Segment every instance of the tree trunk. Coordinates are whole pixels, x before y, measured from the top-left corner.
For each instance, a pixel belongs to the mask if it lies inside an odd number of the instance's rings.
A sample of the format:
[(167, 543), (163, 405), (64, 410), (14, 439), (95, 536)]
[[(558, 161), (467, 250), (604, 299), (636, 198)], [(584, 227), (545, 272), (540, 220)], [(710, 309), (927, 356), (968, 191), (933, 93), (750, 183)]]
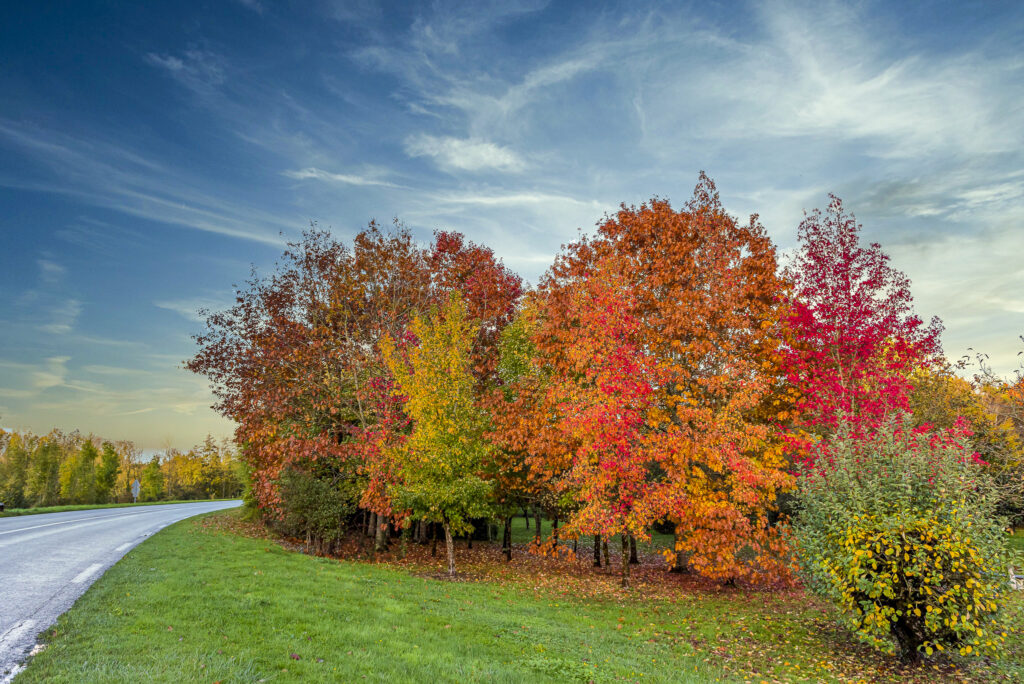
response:
[(512, 556), (511, 537), (511, 527), (512, 517), (510, 516), (506, 518), (503, 536), (503, 549), (506, 562), (511, 561)]
[(432, 545), (431, 554), (432, 557), (436, 557), (437, 553), (437, 527), (436, 523), (430, 523)]
[(901, 616), (892, 624), (891, 629), (898, 643), (901, 661), (910, 664), (915, 664), (919, 662), (922, 657), (918, 648), (921, 642), (909, 624), (905, 616)]
[(606, 568), (610, 567), (610, 556), (607, 538), (603, 537), (601, 541), (603, 554), (603, 561)]
[(558, 526), (559, 520), (558, 520), (557, 513), (553, 519), (552, 530), (552, 536), (554, 540), (556, 547), (558, 542), (559, 537), (558, 532)]
[(455, 576), (455, 551), (449, 522), (445, 521), (443, 525), (444, 529), (445, 539), (448, 561), (448, 574), (451, 578)]
[(387, 534), (388, 532), (388, 521), (383, 515), (377, 515), (377, 525), (374, 550), (375, 553), (382, 553), (387, 550), (388, 542)]
[(593, 567), (601, 567), (601, 535), (595, 534), (593, 538)]
[(364, 533), (367, 537), (373, 536), (373, 532), (376, 528), (376, 514), (371, 512), (368, 516), (367, 523)]
[(541, 540), (541, 511), (539, 506), (535, 508), (535, 538), (538, 545), (540, 544)]
[(525, 521), (527, 531), (528, 530), (530, 529), (530, 517), (529, 513), (526, 508), (523, 508), (524, 519)]
[(473, 536), (474, 532), (472, 531), (467, 534), (467, 546), (468, 550), (473, 548)]
[(639, 564), (636, 539), (633, 535), (629, 535), (629, 563), (634, 565)]
[(670, 571), (672, 573), (677, 573), (681, 574), (687, 572), (687, 565), (685, 555), (681, 549), (682, 543), (682, 535), (681, 526), (677, 524), (675, 528), (675, 532), (674, 536), (675, 540), (676, 559), (674, 564)]
[(621, 586), (625, 588), (630, 588), (630, 574), (629, 551), (629, 535), (622, 533), (621, 538), (622, 549), (621, 570)]

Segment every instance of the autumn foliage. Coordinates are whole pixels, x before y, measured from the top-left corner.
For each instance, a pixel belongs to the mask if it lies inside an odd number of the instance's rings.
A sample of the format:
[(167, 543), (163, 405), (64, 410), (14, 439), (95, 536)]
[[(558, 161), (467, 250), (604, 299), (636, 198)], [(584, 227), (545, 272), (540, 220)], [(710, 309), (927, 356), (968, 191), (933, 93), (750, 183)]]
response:
[[(716, 579), (756, 578), (760, 552), (767, 552), (774, 538), (767, 521), (778, 494), (792, 484), (762, 403), (773, 392), (779, 343), (779, 294), (784, 288), (777, 270), (775, 250), (755, 216), (742, 225), (724, 211), (712, 182), (703, 175), (691, 199), (681, 211), (658, 198), (640, 207), (625, 207), (599, 225), (597, 236), (568, 246), (541, 287), (544, 306), (535, 344), (550, 371), (550, 390), (562, 399), (560, 418), (580, 445), (566, 484), (570, 496), (583, 504), (572, 528), (586, 533), (643, 535), (653, 520), (668, 520), (676, 529), (676, 555), (671, 561)], [(602, 511), (590, 496), (612, 473), (623, 478), (624, 501), (607, 501)], [(741, 558), (744, 547), (755, 551)]]
[[(439, 232), (423, 247), (399, 224), (387, 232), (373, 223), (346, 245), (315, 228), (288, 249), (273, 275), (251, 279), (228, 311), (210, 313), (189, 368), (210, 378), (222, 413), (235, 421), (258, 505), (272, 518), (290, 515), (286, 491), (321, 491), (302, 478), (320, 479), (344, 495), (336, 507), (340, 526), (359, 527), (382, 552), (392, 538), (446, 538), (449, 573), (456, 571), (452, 537), (504, 522), (506, 559), (511, 556), (510, 519), (528, 508), (553, 520), (551, 538), (532, 547), (560, 552), (561, 542), (593, 535), (597, 563), (600, 539), (620, 538), (622, 584), (629, 586), (629, 548), (657, 528), (674, 532), (674, 547), (666, 551), (667, 567), (722, 582), (790, 582), (795, 556), (787, 544), (785, 498), (807, 489), (798, 475), (818, 466), (815, 486), (827, 486), (831, 441), (841, 438), (870, 446), (882, 427), (907, 419), (919, 436), (936, 426), (905, 417), (911, 410), (965, 428), (962, 412), (975, 421), (1014, 403), (1004, 386), (987, 394), (969, 383), (941, 378), (940, 322), (926, 324), (913, 312), (908, 281), (877, 244), (860, 245), (860, 227), (834, 196), (825, 212), (810, 212), (799, 227), (799, 249), (785, 269), (756, 214), (742, 222), (725, 211), (713, 182), (702, 173), (691, 198), (679, 208), (658, 197), (604, 217), (594, 234), (564, 246), (536, 289), (525, 291), (522, 282), (487, 249), (456, 233)], [(1019, 448), (1014, 423), (983, 426), (1001, 453)], [(924, 512), (916, 524), (921, 534), (937, 534)], [(882, 534), (858, 528), (853, 535)]]
[(845, 211), (840, 199), (833, 195), (826, 213), (815, 210), (801, 222), (798, 233), (801, 249), (786, 272), (793, 284), (791, 308), (786, 323), (792, 337), (782, 356), (787, 379), (799, 396), (792, 423), (811, 432), (827, 434), (836, 430), (843, 421), (870, 431), (886, 419), (908, 410), (914, 372), (929, 367), (941, 352), (939, 337), (943, 328), (936, 317), (926, 326), (913, 311), (908, 278), (889, 264), (889, 258), (876, 242), (864, 247), (859, 240), (860, 227), (853, 216)]

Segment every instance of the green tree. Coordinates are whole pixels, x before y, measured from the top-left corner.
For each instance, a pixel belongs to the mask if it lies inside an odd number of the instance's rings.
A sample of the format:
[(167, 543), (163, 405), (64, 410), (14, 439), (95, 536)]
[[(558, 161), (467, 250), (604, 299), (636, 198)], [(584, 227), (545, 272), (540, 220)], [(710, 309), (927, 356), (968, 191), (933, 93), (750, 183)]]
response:
[(31, 452), (31, 445), (26, 444), (23, 436), (15, 434), (10, 437), (6, 448), (0, 456), (0, 501), (12, 508), (21, 508), (27, 506), (25, 492), (29, 472)]
[(487, 426), (486, 415), (475, 402), (471, 350), (477, 334), (476, 326), (468, 320), (467, 305), (456, 292), (440, 310), (433, 310), (428, 317), (415, 317), (408, 335), (400, 344), (387, 338), (381, 342), (384, 359), (395, 379), (394, 394), (403, 398), (404, 407), (412, 422), (412, 431), (408, 438), (392, 451), (400, 475), (392, 490), (399, 509), (411, 510), (412, 518), (441, 523), (445, 534), (449, 575), (455, 575), (454, 545), (451, 535), (472, 530), (471, 519), (490, 515), (489, 500), (492, 484), (479, 476), (491, 448), (484, 436)]
[(32, 453), (25, 491), (28, 506), (48, 506), (55, 505), (59, 502), (60, 490), (60, 464), (61, 450), (59, 444), (51, 440), (44, 438), (38, 441)]
[(108, 442), (104, 442), (100, 458), (100, 463), (96, 471), (96, 501), (101, 504), (110, 501), (120, 468), (120, 459), (113, 445)]
[(159, 455), (154, 455), (150, 462), (143, 470), (140, 482), (140, 495), (139, 499), (142, 501), (155, 501), (163, 498), (164, 490), (164, 476), (161, 466)]
[(60, 466), (60, 492), (61, 498), (65, 503), (78, 504), (94, 503), (96, 499), (96, 462), (100, 454), (90, 440), (85, 440), (78, 451), (66, 459)]

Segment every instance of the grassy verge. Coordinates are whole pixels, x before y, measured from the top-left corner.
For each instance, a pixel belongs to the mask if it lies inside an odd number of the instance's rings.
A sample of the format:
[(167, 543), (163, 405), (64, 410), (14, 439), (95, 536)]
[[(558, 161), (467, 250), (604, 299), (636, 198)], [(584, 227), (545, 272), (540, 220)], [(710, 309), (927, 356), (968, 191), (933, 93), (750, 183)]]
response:
[(187, 503), (195, 503), (211, 501), (221, 501), (236, 500), (238, 496), (226, 499), (208, 499), (182, 500), (129, 503), (95, 504), (65, 505), (33, 508), (10, 509), (0, 513), (0, 518), (49, 513), (99, 509), (157, 505)]
[(17, 679), (15, 683), (145, 681), (171, 682), (334, 681), (642, 682), (729, 681), (938, 681), (943, 680), (1022, 681), (1021, 601), (1012, 604), (1015, 634), (1007, 659), (999, 663), (940, 662), (909, 672), (855, 644), (832, 626), (826, 611), (797, 592), (748, 592), (736, 589), (714, 591), (679, 588), (658, 592), (617, 590), (612, 576), (547, 564), (535, 583), (524, 580), (533, 560), (524, 558), (515, 582), (484, 575), (457, 582), (436, 579), (425, 569), (317, 558), (286, 550), (274, 541), (236, 534), (237, 511), (182, 521), (143, 543), (101, 578), (49, 634), (50, 644)]
[[(274, 542), (230, 535), (203, 518), (180, 522), (145, 542), (109, 571), (57, 625), (49, 645), (15, 682), (204, 681), (350, 681), (364, 677), (372, 681), (597, 681), (645, 678), (705, 681), (719, 677), (722, 671), (701, 661), (697, 647), (667, 634), (658, 639), (644, 621), (648, 614), (617, 602), (582, 603), (569, 597), (536, 596), (519, 586), (434, 580), (385, 567), (315, 558), (284, 550)], [(692, 631), (694, 640), (705, 641), (714, 635), (705, 628)], [(710, 609), (725, 611), (724, 603)]]

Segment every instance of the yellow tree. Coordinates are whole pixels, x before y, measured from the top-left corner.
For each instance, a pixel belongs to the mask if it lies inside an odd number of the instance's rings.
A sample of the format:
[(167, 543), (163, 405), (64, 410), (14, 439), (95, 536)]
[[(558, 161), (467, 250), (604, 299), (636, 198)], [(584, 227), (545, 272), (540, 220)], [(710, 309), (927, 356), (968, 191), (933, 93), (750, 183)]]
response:
[(461, 295), (455, 292), (440, 310), (433, 309), (428, 317), (415, 317), (406, 335), (400, 340), (385, 339), (381, 344), (384, 360), (395, 379), (394, 392), (400, 398), (411, 421), (411, 434), (390, 451), (399, 474), (391, 493), (393, 500), (413, 518), (442, 523), (445, 535), (449, 575), (455, 575), (454, 543), (451, 535), (472, 530), (471, 519), (488, 515), (492, 483), (482, 478), (481, 473), (491, 448), (485, 437), (487, 426), (486, 413), (476, 404), (472, 368), (472, 347), (477, 335), (476, 326), (470, 321), (467, 306)]

